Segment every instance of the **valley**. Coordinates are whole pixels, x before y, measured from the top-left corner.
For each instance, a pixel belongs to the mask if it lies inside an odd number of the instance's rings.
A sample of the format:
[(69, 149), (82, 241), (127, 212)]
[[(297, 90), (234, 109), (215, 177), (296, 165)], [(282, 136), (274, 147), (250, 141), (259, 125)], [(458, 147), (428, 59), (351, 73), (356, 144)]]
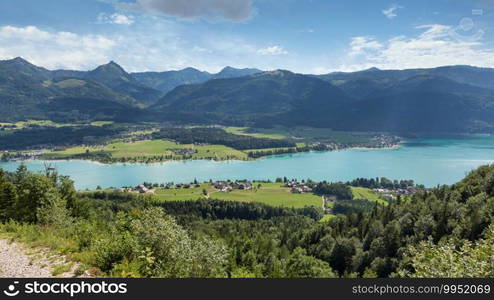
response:
[(9, 282), (0, 293), (21, 299), (39, 293), (48, 298), (151, 298), (178, 294), (182, 299), (211, 298), (293, 298), (416, 298), (466, 296), (485, 296), (494, 292), (494, 249), (494, 9), (493, 0), (456, 1), (448, 0), (353, 1), (179, 0), (0, 0), (0, 275)]
[[(103, 277), (322, 277), (348, 277), (431, 276), (420, 254), (452, 239), (475, 241), (467, 251), (474, 253), (490, 240), (481, 234), (492, 229), (491, 184), (494, 144), (494, 91), (488, 81), (494, 79), (494, 69), (456, 66), (425, 69), (391, 70), (370, 69), (357, 72), (319, 75), (299, 74), (284, 70), (265, 71), (227, 67), (215, 74), (189, 68), (177, 71), (129, 73), (114, 61), (89, 71), (47, 70), (20, 58), (0, 62), (0, 236), (34, 247), (46, 247), (78, 265), (74, 273)], [(438, 276), (465, 276), (465, 271), (441, 271)], [(189, 250), (166, 256), (162, 251), (178, 247)], [(179, 266), (149, 264), (155, 260)], [(481, 261), (463, 254), (474, 263)], [(491, 272), (480, 266), (478, 272)]]

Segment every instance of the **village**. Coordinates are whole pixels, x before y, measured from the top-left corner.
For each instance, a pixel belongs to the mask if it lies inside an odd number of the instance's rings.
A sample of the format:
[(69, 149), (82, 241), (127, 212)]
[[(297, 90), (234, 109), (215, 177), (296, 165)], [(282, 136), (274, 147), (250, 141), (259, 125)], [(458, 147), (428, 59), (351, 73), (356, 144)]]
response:
[(409, 186), (405, 188), (388, 189), (386, 188), (377, 188), (373, 189), (373, 191), (380, 195), (383, 199), (389, 199), (393, 200), (397, 199), (398, 196), (407, 196), (412, 195), (416, 193), (418, 189), (416, 186)]
[(5, 150), (6, 151), (1, 152), (0, 160), (3, 161), (22, 161), (39, 159), (41, 157), (46, 154), (46, 151), (40, 151), (20, 152), (13, 152)]
[[(166, 184), (152, 184), (146, 183), (140, 184), (134, 187), (124, 187), (113, 190), (116, 192), (125, 192), (143, 194), (151, 195), (154, 194), (157, 188), (164, 189), (184, 189), (199, 188), (202, 186), (196, 180), (192, 183), (180, 183), (174, 184), (170, 183)], [(239, 180), (235, 181), (228, 181), (204, 182), (210, 185), (219, 192), (228, 193), (234, 190), (253, 190), (261, 187), (261, 181), (255, 187), (254, 183), (246, 180)], [(314, 191), (305, 183), (296, 181), (295, 179), (287, 182), (284, 186), (290, 188), (290, 192), (294, 194), (300, 194), (311, 193)]]
[(299, 182), (296, 180), (291, 180), (286, 183), (286, 187), (287, 187), (291, 188), (291, 192), (294, 193), (302, 194), (305, 193), (310, 193), (312, 192), (312, 188), (311, 188), (304, 183), (303, 182)]

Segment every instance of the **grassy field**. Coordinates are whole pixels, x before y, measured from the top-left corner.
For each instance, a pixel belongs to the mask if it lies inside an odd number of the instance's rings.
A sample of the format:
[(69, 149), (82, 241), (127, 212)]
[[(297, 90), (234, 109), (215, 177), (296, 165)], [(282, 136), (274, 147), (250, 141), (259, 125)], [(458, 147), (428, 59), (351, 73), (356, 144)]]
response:
[(250, 136), (258, 138), (282, 139), (284, 139), (288, 137), (282, 132), (277, 130), (265, 129), (253, 129), (246, 127), (227, 127), (223, 129), (227, 132), (238, 135), (243, 135)]
[(311, 194), (295, 194), (291, 193), (289, 188), (284, 187), (281, 183), (261, 183), (261, 187), (257, 189), (257, 182), (254, 190), (234, 190), (231, 192), (225, 193), (217, 190), (209, 184), (201, 184), (201, 187), (196, 188), (194, 187), (187, 189), (160, 189), (156, 190), (156, 195), (160, 201), (176, 201), (197, 200), (203, 196), (203, 190), (206, 189), (210, 197), (208, 198), (229, 201), (252, 202), (258, 202), (273, 206), (279, 207), (302, 208), (306, 206), (311, 206), (322, 207), (322, 197)]
[(225, 131), (235, 134), (239, 134), (265, 138), (286, 139), (290, 139), (300, 143), (329, 142), (345, 144), (350, 143), (368, 143), (375, 135), (375, 133), (359, 132), (351, 132), (335, 131), (331, 129), (325, 128), (299, 127), (289, 127), (277, 126), (269, 129), (259, 128), (254, 129), (246, 127), (226, 127)]
[(204, 197), (203, 191), (205, 188), (207, 192), (210, 193), (214, 192), (216, 190), (209, 184), (201, 184), (201, 187), (192, 187), (188, 189), (183, 188), (179, 189), (171, 188), (173, 189), (157, 189), (155, 192), (156, 197), (161, 201), (180, 201), (197, 200)]
[(113, 158), (130, 158), (143, 157), (145, 158), (170, 155), (174, 158), (182, 158), (182, 155), (175, 152), (182, 149), (193, 149), (198, 152), (191, 155), (193, 159), (217, 159), (219, 160), (231, 158), (240, 159), (247, 159), (247, 154), (229, 147), (218, 145), (207, 145), (203, 146), (189, 145), (179, 145), (172, 141), (158, 140), (144, 140), (130, 143), (122, 142), (116, 142), (104, 146), (94, 147), (75, 147), (69, 148), (63, 151), (53, 151), (47, 154), (47, 157), (53, 159), (61, 159), (75, 155), (86, 153), (87, 149), (91, 152), (110, 152)]
[(385, 200), (381, 199), (379, 195), (372, 190), (367, 188), (357, 187), (351, 187), (354, 199), (363, 199), (374, 202), (377, 202), (381, 204), (386, 205), (388, 204)]
[[(79, 126), (83, 124), (71, 123), (59, 123), (48, 120), (28, 120), (26, 121), (21, 121), (13, 123), (8, 123), (0, 122), (0, 127), (6, 126), (10, 126), (15, 125), (15, 130), (22, 129), (29, 127), (31, 125), (56, 127), (60, 127)], [(96, 121), (88, 124), (89, 125), (96, 126), (100, 127), (105, 125), (109, 125), (115, 123), (112, 121)]]
[(330, 214), (326, 214), (318, 221), (322, 223), (327, 222), (336, 215)]
[(113, 121), (96, 121), (89, 124), (93, 126), (98, 126), (100, 127), (106, 125), (110, 125), (114, 123)]
[[(261, 189), (245, 190), (235, 190), (228, 193), (216, 192), (210, 195), (210, 197), (215, 199), (235, 201), (254, 202), (258, 202), (273, 206), (283, 207), (302, 208), (306, 206), (311, 206), (322, 207), (322, 197), (311, 194), (295, 194), (291, 193), (289, 188), (284, 187), (279, 183), (261, 183)], [(256, 183), (254, 186), (257, 187)]]

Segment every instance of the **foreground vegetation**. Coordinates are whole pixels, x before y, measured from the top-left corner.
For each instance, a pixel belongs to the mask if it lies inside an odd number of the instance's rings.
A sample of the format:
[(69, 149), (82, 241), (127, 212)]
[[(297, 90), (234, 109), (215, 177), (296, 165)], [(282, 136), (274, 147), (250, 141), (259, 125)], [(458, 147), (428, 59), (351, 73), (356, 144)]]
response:
[[(44, 175), (28, 173), (23, 166), (14, 173), (0, 172), (0, 235), (34, 246), (46, 246), (81, 263), (80, 271), (88, 269), (98, 276), (139, 277), (413, 277), (494, 277), (492, 258), (494, 254), (493, 226), (494, 216), (494, 166), (484, 166), (471, 173), (459, 183), (430, 190), (420, 190), (412, 196), (398, 199), (386, 206), (368, 201), (363, 205), (356, 199), (343, 213), (322, 219), (322, 209), (318, 207), (290, 208), (268, 206), (257, 202), (226, 201), (206, 199), (191, 201), (158, 201), (151, 196), (141, 196), (137, 194), (99, 191), (77, 194), (69, 178), (50, 172)], [(315, 193), (331, 190), (343, 194), (350, 193), (343, 185), (327, 185), (323, 183), (315, 187)], [(340, 205), (337, 200), (335, 210)]]

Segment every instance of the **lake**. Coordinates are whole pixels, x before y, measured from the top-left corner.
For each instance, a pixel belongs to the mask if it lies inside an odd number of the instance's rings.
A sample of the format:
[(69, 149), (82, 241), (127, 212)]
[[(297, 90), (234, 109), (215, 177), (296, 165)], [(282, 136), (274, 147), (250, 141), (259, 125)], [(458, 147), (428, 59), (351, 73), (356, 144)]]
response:
[[(99, 185), (104, 188), (109, 187), (134, 186), (145, 181), (154, 183), (199, 181), (232, 179), (267, 180), (285, 176), (289, 178), (335, 181), (346, 181), (361, 177), (370, 178), (383, 176), (392, 179), (413, 179), (417, 183), (430, 187), (440, 184), (452, 184), (463, 178), (471, 170), (481, 165), (494, 163), (494, 137), (485, 135), (471, 135), (462, 137), (424, 138), (405, 141), (399, 149), (352, 149), (329, 152), (316, 152), (274, 156), (254, 161), (224, 161), (218, 162), (206, 160), (186, 161), (175, 161), (153, 164), (118, 164), (108, 165), (87, 161), (52, 161), (48, 162), (57, 168), (59, 174), (68, 175), (75, 181), (77, 189), (94, 189)], [(26, 165), (30, 171), (44, 171), (44, 161), (26, 161)], [(0, 162), (0, 167), (13, 172), (21, 162)]]

